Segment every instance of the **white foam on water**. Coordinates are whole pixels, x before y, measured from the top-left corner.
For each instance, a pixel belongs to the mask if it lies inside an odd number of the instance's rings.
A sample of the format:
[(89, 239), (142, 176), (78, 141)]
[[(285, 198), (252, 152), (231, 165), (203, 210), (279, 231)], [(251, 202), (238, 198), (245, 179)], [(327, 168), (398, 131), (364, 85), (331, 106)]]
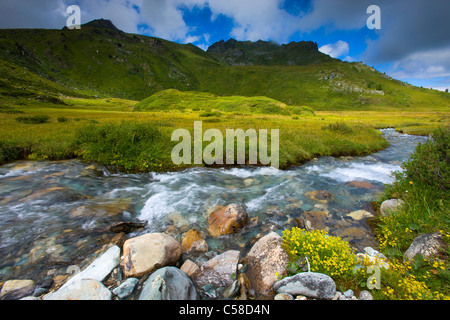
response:
[(242, 178), (247, 178), (259, 176), (271, 176), (283, 174), (283, 171), (277, 169), (273, 167), (261, 167), (255, 169), (243, 168), (221, 169), (221, 172), (225, 174)]
[(279, 204), (279, 202), (284, 200), (288, 196), (285, 190), (290, 188), (290, 180), (285, 181), (272, 187), (266, 189), (264, 195), (253, 199), (246, 204), (247, 208), (249, 212), (254, 212), (266, 207), (273, 205)]
[(116, 196), (122, 196), (125, 194), (138, 194), (142, 193), (145, 189), (140, 187), (127, 187), (125, 188), (118, 188), (113, 190), (109, 192), (104, 196), (107, 198), (114, 199), (118, 197)]
[(150, 184), (150, 190), (146, 195), (150, 197), (146, 200), (145, 204), (140, 213), (139, 219), (151, 222), (165, 217), (172, 213), (178, 212), (184, 215), (196, 212), (202, 212), (208, 205), (210, 201), (205, 200), (206, 195), (213, 193), (215, 189), (221, 189), (220, 187), (214, 186), (203, 187), (195, 183), (188, 183), (180, 188), (170, 188), (170, 186), (157, 183)]
[(401, 170), (401, 167), (398, 165), (386, 164), (378, 164), (352, 163), (347, 167), (343, 167), (334, 169), (329, 172), (325, 173), (321, 173), (321, 176), (327, 177), (342, 182), (348, 182), (358, 180), (366, 180), (375, 181), (387, 184), (394, 182), (394, 177), (392, 176), (392, 172)]

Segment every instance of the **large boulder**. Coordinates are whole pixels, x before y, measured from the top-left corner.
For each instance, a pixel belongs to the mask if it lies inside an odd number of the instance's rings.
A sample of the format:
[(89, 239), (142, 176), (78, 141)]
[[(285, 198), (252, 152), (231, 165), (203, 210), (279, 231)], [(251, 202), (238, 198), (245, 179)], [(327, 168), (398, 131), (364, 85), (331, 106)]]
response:
[(208, 220), (209, 228), (208, 230), (212, 237), (219, 237), (222, 235), (234, 233), (238, 229), (243, 227), (248, 221), (248, 215), (244, 207), (240, 205), (236, 204), (232, 204), (211, 213)]
[(209, 284), (213, 284), (216, 288), (223, 287), (227, 287), (233, 284), (234, 281), (236, 280), (237, 268), (239, 260), (240, 252), (235, 250), (229, 250), (217, 256), (203, 264), (201, 268), (191, 276), (191, 277), (196, 285), (199, 288)]
[(391, 199), (383, 202), (380, 207), (380, 212), (382, 216), (386, 216), (399, 209), (404, 203), (404, 201), (399, 199)]
[(445, 249), (446, 245), (444, 241), (442, 240), (442, 236), (438, 233), (433, 233), (431, 234), (423, 234), (416, 237), (410, 246), (406, 251), (404, 255), (405, 260), (412, 261), (417, 254), (422, 255), (426, 259), (438, 256), (439, 253)]
[(140, 295), (139, 300), (197, 300), (197, 293), (194, 284), (186, 274), (178, 268), (172, 267), (165, 267), (154, 272), (146, 281)]
[(336, 292), (336, 285), (333, 279), (327, 275), (319, 273), (309, 272), (305, 272), (294, 275), (294, 276), (285, 278), (275, 283), (274, 288), (275, 292), (280, 293), (287, 293), (293, 296), (302, 295), (304, 296), (321, 300), (332, 300)]
[(285, 250), (281, 247), (282, 241), (281, 236), (274, 232), (272, 232), (259, 240), (255, 243), (243, 261), (248, 267), (246, 274), (257, 297), (271, 298), (275, 295), (273, 290), (273, 286), (277, 280), (277, 273), (281, 276), (287, 275), (286, 269), (289, 259), (288, 255)]
[(123, 257), (122, 264), (124, 271), (126, 277), (140, 277), (148, 273), (155, 271), (156, 269), (175, 264), (180, 258), (182, 253), (181, 244), (170, 235), (159, 233), (151, 233), (127, 240), (124, 244), (123, 249)]

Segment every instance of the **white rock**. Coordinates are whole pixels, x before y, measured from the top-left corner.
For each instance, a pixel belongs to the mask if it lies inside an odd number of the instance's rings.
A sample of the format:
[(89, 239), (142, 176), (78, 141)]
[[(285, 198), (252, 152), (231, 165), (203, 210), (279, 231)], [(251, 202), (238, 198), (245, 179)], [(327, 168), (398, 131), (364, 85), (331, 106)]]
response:
[(44, 297), (44, 300), (79, 300), (83, 301), (98, 300), (111, 300), (112, 294), (102, 283), (96, 280), (90, 279), (81, 279), (76, 281), (71, 281), (69, 284), (62, 287), (59, 290)]
[(92, 279), (101, 282), (112, 272), (112, 270), (118, 266), (120, 262), (120, 257), (121, 251), (118, 246), (113, 246), (104, 253), (99, 257), (92, 262), (86, 269), (70, 278), (67, 282), (63, 287), (70, 285), (70, 283), (85, 279)]

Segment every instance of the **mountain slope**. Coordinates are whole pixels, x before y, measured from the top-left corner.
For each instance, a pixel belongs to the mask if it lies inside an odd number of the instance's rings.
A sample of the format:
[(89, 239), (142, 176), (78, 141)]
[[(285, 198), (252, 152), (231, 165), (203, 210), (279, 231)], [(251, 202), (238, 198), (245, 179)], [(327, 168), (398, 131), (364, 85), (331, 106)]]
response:
[(96, 20), (82, 26), (81, 30), (56, 30), (30, 29), (0, 30), (0, 65), (0, 82), (6, 93), (11, 85), (7, 68), (13, 66), (25, 74), (33, 74), (37, 84), (41, 83), (46, 87), (52, 87), (57, 93), (109, 97), (114, 97), (141, 100), (166, 89), (185, 91), (209, 92), (218, 95), (243, 96), (266, 96), (290, 105), (304, 105), (323, 110), (367, 109), (382, 108), (421, 109), (426, 110), (431, 109), (447, 110), (450, 103), (450, 95), (432, 90), (417, 88), (392, 79), (361, 63), (346, 63), (320, 53), (315, 42), (294, 42), (284, 45), (264, 41), (250, 42), (240, 42), (233, 39), (213, 44), (206, 53), (192, 44), (183, 45), (161, 39), (125, 33), (119, 30), (109, 20)]
[(330, 57), (318, 51), (318, 47), (317, 43), (308, 41), (292, 42), (286, 45), (281, 45), (271, 42), (260, 41), (252, 42), (248, 41), (242, 42), (231, 39), (226, 42), (222, 40), (212, 45), (208, 48), (207, 53), (225, 63), (232, 66), (259, 65), (269, 65), (273, 66), (288, 65), (303, 65), (330, 62), (334, 60)]

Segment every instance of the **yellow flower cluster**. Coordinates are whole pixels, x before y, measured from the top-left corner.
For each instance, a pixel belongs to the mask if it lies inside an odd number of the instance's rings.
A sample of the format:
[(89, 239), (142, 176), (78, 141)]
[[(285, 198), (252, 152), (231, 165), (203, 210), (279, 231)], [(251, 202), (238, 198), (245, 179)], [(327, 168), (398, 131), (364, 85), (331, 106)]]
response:
[(383, 293), (386, 299), (395, 300), (416, 300), (433, 299), (433, 296), (429, 289), (424, 282), (418, 281), (414, 275), (410, 274), (409, 276), (403, 277), (397, 282), (395, 290), (389, 286), (387, 286)]
[[(389, 286), (383, 288), (382, 292), (385, 299), (396, 300), (422, 300), (426, 299), (431, 300), (450, 300), (450, 296), (444, 294), (437, 291), (432, 292), (428, 287), (424, 281), (432, 276), (429, 271), (423, 275), (417, 276), (410, 273), (413, 268), (409, 263), (400, 261), (390, 261), (390, 271), (397, 276), (396, 281), (392, 281)], [(445, 270), (445, 262), (435, 261), (431, 263), (434, 268)]]
[[(377, 234), (377, 238), (379, 242), (379, 245), (380, 251), (384, 251), (389, 248), (392, 248), (397, 246), (398, 238), (394, 236), (394, 232), (391, 230), (395, 230), (395, 226), (392, 225), (395, 224), (395, 219), (394, 221), (393, 216), (387, 216), (385, 217), (380, 218), (380, 224), (378, 225), (382, 226), (382, 228), (381, 232)], [(410, 232), (411, 230), (407, 228), (408, 229), (404, 231), (406, 232)]]
[(350, 248), (349, 244), (338, 237), (330, 236), (327, 232), (319, 230), (308, 231), (297, 228), (283, 231), (283, 247), (289, 255), (291, 261), (296, 261), (307, 256), (312, 271), (326, 274), (332, 277), (352, 273), (353, 269), (356, 264), (356, 256)]

